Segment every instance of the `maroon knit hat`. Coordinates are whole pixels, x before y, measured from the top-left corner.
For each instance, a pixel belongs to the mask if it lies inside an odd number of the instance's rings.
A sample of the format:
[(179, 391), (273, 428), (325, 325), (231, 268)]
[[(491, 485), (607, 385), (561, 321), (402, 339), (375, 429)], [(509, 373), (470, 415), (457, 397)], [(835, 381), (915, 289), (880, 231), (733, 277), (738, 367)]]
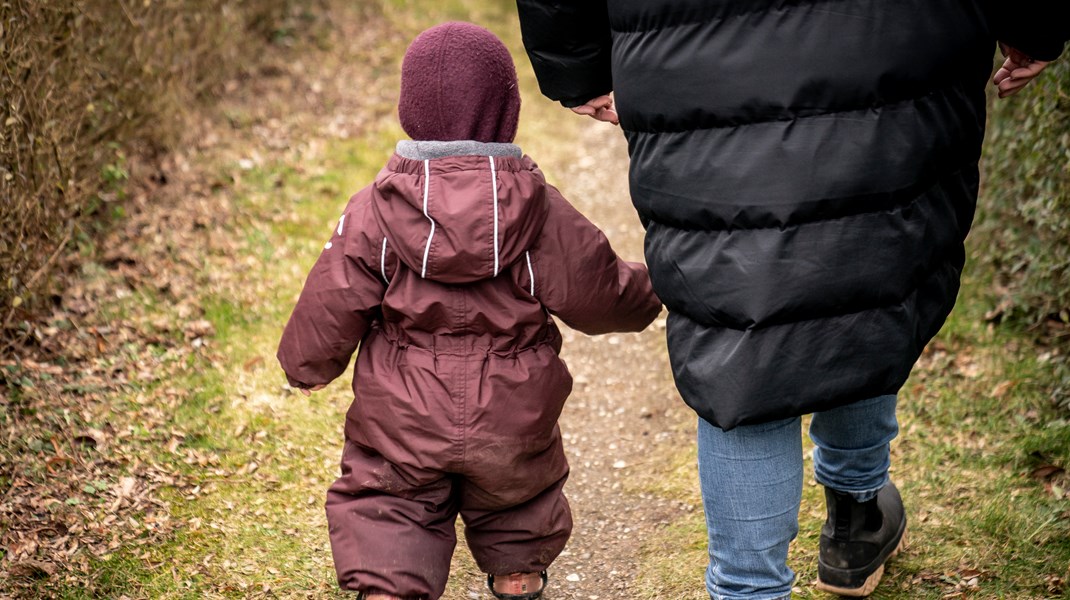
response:
[(520, 102), (515, 66), (505, 45), (490, 31), (470, 23), (450, 22), (427, 29), (412, 42), (403, 59), (400, 97), (398, 110), (401, 126), (413, 140), (422, 141), (474, 140), (484, 142), (512, 142), (517, 132)]

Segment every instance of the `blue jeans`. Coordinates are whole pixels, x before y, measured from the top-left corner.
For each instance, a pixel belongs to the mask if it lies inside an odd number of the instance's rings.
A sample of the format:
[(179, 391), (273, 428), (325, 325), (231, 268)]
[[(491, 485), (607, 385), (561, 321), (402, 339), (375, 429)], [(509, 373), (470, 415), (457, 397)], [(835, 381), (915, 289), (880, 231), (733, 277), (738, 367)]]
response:
[[(739, 427), (726, 432), (699, 418), (698, 433), (698, 466), (709, 539), (709, 564), (706, 574), (706, 585), (712, 600), (781, 600), (790, 598), (794, 572), (787, 566), (788, 546), (797, 533), (803, 478), (801, 418), (797, 417), (779, 421)], [(814, 456), (815, 478), (821, 485), (850, 493), (859, 501), (869, 500), (888, 482), (890, 441), (898, 434), (895, 395), (877, 397), (813, 415), (809, 433), (815, 445)]]

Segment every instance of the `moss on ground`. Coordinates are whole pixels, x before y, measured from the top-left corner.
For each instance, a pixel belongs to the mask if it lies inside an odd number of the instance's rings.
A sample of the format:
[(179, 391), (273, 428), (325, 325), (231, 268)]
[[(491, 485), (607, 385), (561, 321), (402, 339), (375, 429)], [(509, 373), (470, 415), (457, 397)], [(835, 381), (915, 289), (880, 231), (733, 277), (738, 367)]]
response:
[[(974, 268), (967, 274), (956, 311), (920, 362), (900, 397), (900, 436), (893, 444), (893, 476), (903, 493), (910, 521), (910, 549), (893, 561), (873, 599), (1005, 598), (1024, 599), (1053, 598), (1062, 593), (1070, 572), (1070, 501), (1062, 478), (1047, 479), (1045, 465), (1070, 465), (1070, 424), (1048, 397), (1044, 353), (1035, 347), (1029, 335), (988, 324), (984, 317), (989, 305), (983, 276)], [(705, 594), (692, 583), (680, 580), (702, 573), (706, 560), (705, 525), (699, 511), (668, 526), (643, 544), (645, 567), (639, 578), (637, 598), (706, 599)], [(796, 598), (830, 598), (814, 588), (817, 542), (824, 516), (823, 494), (812, 478), (812, 469), (808, 473), (800, 519), (800, 535), (792, 547), (790, 563), (797, 572)], [(681, 458), (693, 463), (693, 450), (666, 459), (665, 480), (649, 491), (678, 497), (700, 504), (694, 468), (681, 469)]]
[[(371, 181), (402, 134), (393, 117), (391, 90), (397, 88), (397, 61), (411, 37), (433, 23), (452, 18), (494, 24), (516, 56), (525, 102), (518, 142), (536, 157), (583, 150), (561, 144), (575, 137), (573, 121), (560, 119), (560, 108), (540, 98), (516, 31), (512, 2), (381, 0), (381, 20), (360, 26), (384, 28), (364, 50), (374, 81), (353, 81), (369, 120), (357, 134), (330, 139), (317, 129), (299, 133), (312, 141), (305, 150), (274, 153), (252, 165), (209, 154), (198, 168), (235, 181), (211, 193), (211, 199), (231, 206), (230, 251), (198, 250), (212, 286), (188, 291), (199, 296), (215, 335), (206, 338), (206, 352), (187, 355), (179, 376), (155, 386), (175, 389), (173, 404), (158, 408), (167, 443), (153, 445), (152, 431), (133, 429), (147, 460), (198, 483), (165, 487), (161, 501), (172, 519), (183, 524), (164, 542), (149, 546), (126, 546), (92, 562), (93, 587), (41, 584), (39, 596), (80, 598), (96, 596), (166, 598), (345, 597), (335, 589), (322, 505), (324, 492), (337, 471), (343, 416), (351, 395), (346, 377), (309, 399), (286, 389), (274, 359), (275, 344), (304, 278), (351, 193)], [(1048, 598), (1059, 594), (1070, 576), (1070, 504), (1061, 479), (1042, 478), (1042, 466), (1070, 464), (1070, 423), (1056, 414), (1047, 397), (1043, 357), (1026, 337), (985, 322), (987, 281), (975, 270), (969, 273), (956, 311), (904, 390), (901, 402), (901, 436), (894, 446), (894, 473), (908, 503), (913, 546), (895, 562), (874, 598)], [(705, 531), (695, 475), (693, 446), (658, 449), (644, 464), (648, 472), (624, 485), (624, 494), (637, 503), (650, 495), (692, 505), (692, 510), (638, 540), (643, 558), (629, 597), (671, 600), (704, 600)], [(808, 482), (791, 561), (798, 573), (798, 598), (828, 598), (813, 590), (818, 533), (823, 517), (821, 488)], [(446, 599), (466, 598), (482, 584), (467, 552), (458, 550)], [(133, 302), (141, 313), (167, 315), (176, 310), (148, 287), (108, 307), (118, 319)], [(263, 125), (251, 105), (225, 108), (237, 136)], [(130, 395), (113, 399), (115, 407), (138, 407), (139, 392), (155, 398), (147, 387), (132, 386)], [(678, 428), (694, 427), (689, 414), (674, 421)]]

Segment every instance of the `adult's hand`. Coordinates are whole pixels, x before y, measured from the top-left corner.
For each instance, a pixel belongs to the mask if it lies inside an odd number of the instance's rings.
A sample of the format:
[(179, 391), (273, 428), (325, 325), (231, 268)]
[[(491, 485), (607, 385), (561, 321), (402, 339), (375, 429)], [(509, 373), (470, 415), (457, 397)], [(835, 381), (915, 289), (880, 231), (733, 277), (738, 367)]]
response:
[(1016, 93), (1024, 87), (1045, 69), (1050, 62), (1035, 60), (1022, 52), (1001, 42), (999, 47), (1006, 59), (1003, 65), (998, 69), (993, 78), (993, 83), (998, 87), (998, 98), (1004, 98)]
[(615, 125), (619, 124), (618, 116), (613, 106), (613, 99), (611, 95), (603, 95), (592, 99), (582, 105), (570, 109), (577, 114), (589, 116), (597, 120), (610, 123)]
[(311, 396), (311, 392), (320, 390), (324, 389), (325, 385), (320, 384), (308, 389), (302, 388), (301, 391), (305, 396)]

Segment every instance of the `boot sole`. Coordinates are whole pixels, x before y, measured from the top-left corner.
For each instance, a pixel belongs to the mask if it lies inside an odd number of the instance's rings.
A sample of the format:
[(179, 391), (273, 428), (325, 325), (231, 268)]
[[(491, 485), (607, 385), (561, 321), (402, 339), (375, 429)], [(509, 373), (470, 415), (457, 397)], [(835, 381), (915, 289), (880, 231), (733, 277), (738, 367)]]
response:
[(848, 597), (864, 597), (873, 593), (881, 580), (885, 569), (885, 564), (899, 553), (908, 548), (908, 533), (905, 526), (899, 542), (896, 547), (883, 563), (868, 577), (860, 587), (854, 588), (845, 588), (829, 584), (822, 581), (818, 577), (815, 587), (819, 590)]

